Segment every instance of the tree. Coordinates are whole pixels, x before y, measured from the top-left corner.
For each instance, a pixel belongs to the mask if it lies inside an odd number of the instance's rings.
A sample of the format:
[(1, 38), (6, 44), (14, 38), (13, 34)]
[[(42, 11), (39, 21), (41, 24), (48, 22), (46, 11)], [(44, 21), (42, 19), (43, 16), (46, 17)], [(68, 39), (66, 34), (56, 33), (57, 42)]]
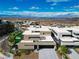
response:
[(65, 46), (60, 46), (58, 49), (58, 51), (61, 55), (62, 56), (66, 59), (68, 59), (68, 57), (66, 55), (68, 51), (68, 48)]
[(15, 41), (16, 36), (18, 36), (19, 35), (20, 37), (22, 32), (16, 31), (18, 32), (13, 32), (9, 34), (9, 39), (8, 37), (9, 42), (14, 43), (15, 43), (16, 39)]
[(15, 39), (17, 32), (13, 32), (11, 33), (10, 33), (8, 38), (9, 42), (10, 47), (11, 46), (15, 43)]
[(18, 48), (16, 44), (17, 43), (16, 40), (17, 42), (16, 37), (18, 36), (22, 37), (22, 32), (20, 31), (15, 31), (17, 32), (13, 32), (9, 34), (8, 41), (9, 42), (10, 52), (11, 52), (14, 47), (16, 52), (18, 51)]
[(8, 40), (8, 44), (10, 48), (9, 47), (9, 52), (12, 53), (14, 53), (12, 49), (12, 48), (15, 43), (16, 32), (13, 32), (9, 34)]

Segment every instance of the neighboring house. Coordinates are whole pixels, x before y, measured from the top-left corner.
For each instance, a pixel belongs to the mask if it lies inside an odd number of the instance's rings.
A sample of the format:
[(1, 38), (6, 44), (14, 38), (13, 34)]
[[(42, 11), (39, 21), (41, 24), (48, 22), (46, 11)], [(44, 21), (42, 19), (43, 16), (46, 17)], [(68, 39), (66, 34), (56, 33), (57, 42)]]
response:
[[(58, 41), (59, 39), (59, 44), (61, 45), (74, 46), (78, 46), (79, 44), (79, 39), (73, 36), (71, 31), (67, 31), (70, 29), (66, 28), (54, 28), (56, 27), (52, 28), (52, 33), (54, 33), (54, 34), (57, 39)], [(72, 30), (72, 29), (71, 28), (71, 30)]]

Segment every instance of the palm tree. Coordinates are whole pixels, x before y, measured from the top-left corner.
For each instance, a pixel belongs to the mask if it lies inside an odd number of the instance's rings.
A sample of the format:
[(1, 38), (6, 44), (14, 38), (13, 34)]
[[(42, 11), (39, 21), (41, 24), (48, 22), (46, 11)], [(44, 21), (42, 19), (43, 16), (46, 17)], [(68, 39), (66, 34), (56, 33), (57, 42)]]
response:
[(16, 54), (18, 52), (18, 48), (16, 42), (17, 44), (16, 40), (17, 42), (16, 37), (18, 36), (22, 37), (22, 32), (20, 31), (15, 31), (17, 32), (10, 33), (8, 40), (10, 49), (9, 49), (11, 52), (14, 47), (15, 49)]
[(64, 46), (60, 46), (58, 49), (59, 54), (65, 58), (65, 59), (69, 59), (68, 58), (66, 55), (68, 51), (68, 48)]
[(16, 39), (16, 36), (20, 35), (21, 37), (21, 32), (19, 31), (15, 32), (10, 33), (8, 38), (9, 42), (10, 43), (14, 45), (15, 44), (17, 43), (14, 41), (16, 41), (15, 37)]
[(12, 32), (14, 33), (10, 33), (8, 38), (9, 42), (9, 46), (13, 46), (13, 45), (15, 41), (16, 32)]

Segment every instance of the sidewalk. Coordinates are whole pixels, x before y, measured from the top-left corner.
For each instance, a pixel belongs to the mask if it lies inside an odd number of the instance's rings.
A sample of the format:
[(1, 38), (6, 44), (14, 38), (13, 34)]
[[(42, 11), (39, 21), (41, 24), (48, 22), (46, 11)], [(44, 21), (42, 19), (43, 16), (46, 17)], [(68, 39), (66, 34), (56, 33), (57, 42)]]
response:
[(79, 59), (79, 55), (74, 49), (70, 49), (71, 53), (69, 54), (68, 54), (71, 59)]

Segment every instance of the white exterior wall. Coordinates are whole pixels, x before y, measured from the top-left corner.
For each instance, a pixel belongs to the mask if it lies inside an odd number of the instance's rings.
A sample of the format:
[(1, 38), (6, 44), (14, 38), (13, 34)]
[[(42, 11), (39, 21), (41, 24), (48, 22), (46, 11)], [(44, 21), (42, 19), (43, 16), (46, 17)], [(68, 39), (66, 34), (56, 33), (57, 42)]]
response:
[(61, 42), (61, 45), (68, 45), (79, 46), (79, 42)]
[(74, 45), (74, 43), (72, 42), (61, 42), (61, 45)]
[(24, 35), (23, 39), (26, 40), (28, 40), (29, 36), (28, 35)]
[(21, 49), (34, 49), (34, 44), (30, 42), (28, 43), (21, 43), (21, 41), (18, 45), (18, 48)]
[(48, 32), (42, 31), (41, 30), (40, 35), (51, 35), (51, 32)]

